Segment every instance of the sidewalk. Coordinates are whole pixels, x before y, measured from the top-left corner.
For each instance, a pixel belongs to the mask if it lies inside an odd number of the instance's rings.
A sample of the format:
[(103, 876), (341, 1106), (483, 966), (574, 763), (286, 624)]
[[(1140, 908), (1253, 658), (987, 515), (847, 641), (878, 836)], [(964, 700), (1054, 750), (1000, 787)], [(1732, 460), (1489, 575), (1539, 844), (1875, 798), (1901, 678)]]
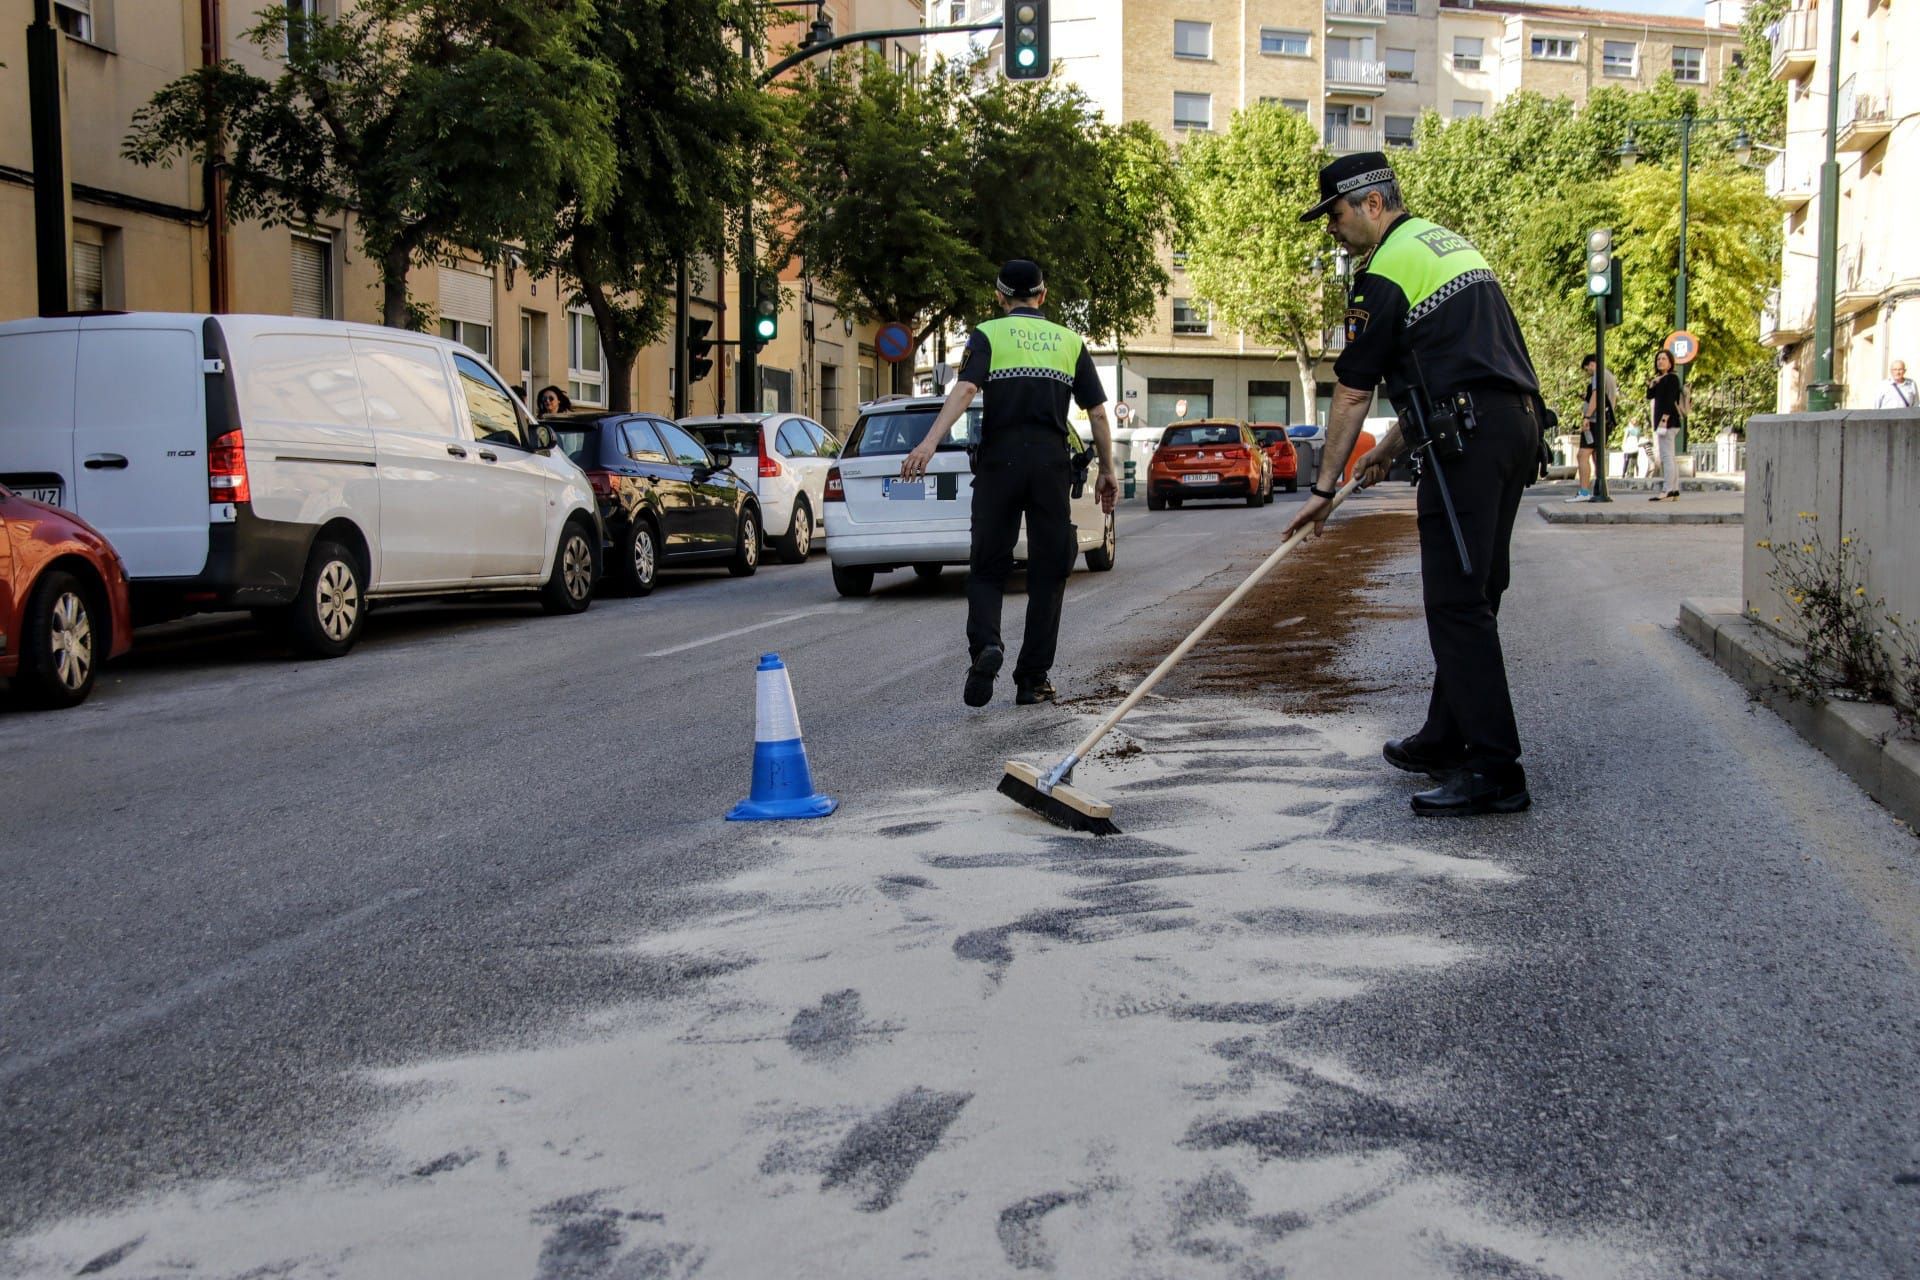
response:
[(1649, 500), (1657, 490), (1654, 482), (1646, 480), (1609, 480), (1609, 503), (1569, 502), (1575, 491), (1573, 484), (1555, 483), (1541, 486), (1536, 490), (1541, 499), (1537, 509), (1542, 519), (1553, 524), (1713, 525), (1742, 523), (1745, 497), (1736, 477), (1710, 477), (1684, 481), (1680, 498), (1656, 503)]

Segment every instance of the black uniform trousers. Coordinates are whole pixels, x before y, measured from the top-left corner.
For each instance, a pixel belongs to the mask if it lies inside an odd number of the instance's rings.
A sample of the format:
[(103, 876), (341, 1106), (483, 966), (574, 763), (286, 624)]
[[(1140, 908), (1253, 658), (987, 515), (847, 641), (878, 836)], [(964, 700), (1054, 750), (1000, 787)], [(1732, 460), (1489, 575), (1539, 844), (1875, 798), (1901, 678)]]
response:
[(1534, 472), (1541, 429), (1534, 398), (1516, 392), (1473, 390), (1478, 430), (1465, 444), (1464, 457), (1443, 465), (1473, 570), (1465, 575), (1430, 465), (1416, 490), (1425, 613), (1436, 670), (1426, 723), (1414, 736), (1420, 745), (1450, 755), (1464, 755), (1467, 767), (1501, 778), (1519, 777), (1520, 743), (1497, 626), (1498, 607), (1510, 580), (1509, 544), (1521, 497)]
[(967, 633), (970, 654), (977, 656), (985, 647), (1001, 644), (1002, 601), (1024, 515), (1027, 535), (1027, 610), (1023, 643), (1014, 668), (1016, 680), (1046, 677), (1054, 661), (1064, 592), (1077, 547), (1077, 535), (1070, 516), (1071, 463), (1065, 435), (1053, 428), (1017, 428), (989, 433), (982, 446), (972, 485), (972, 529), (967, 594), (969, 607)]

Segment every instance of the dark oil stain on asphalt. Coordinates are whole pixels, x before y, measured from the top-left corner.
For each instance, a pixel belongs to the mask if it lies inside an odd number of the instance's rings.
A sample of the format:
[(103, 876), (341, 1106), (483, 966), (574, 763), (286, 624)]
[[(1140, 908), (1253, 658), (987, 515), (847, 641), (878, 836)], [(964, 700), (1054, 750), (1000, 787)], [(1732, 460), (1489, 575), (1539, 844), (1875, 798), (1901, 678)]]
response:
[(973, 1095), (915, 1087), (899, 1096), (882, 1112), (857, 1124), (840, 1145), (829, 1164), (821, 1185), (823, 1191), (846, 1186), (865, 1194), (857, 1207), (873, 1213), (889, 1208), (920, 1162), (937, 1147), (943, 1135)]
[(1089, 1193), (1081, 1192), (1051, 1192), (1026, 1198), (1004, 1209), (998, 1219), (997, 1234), (1008, 1262), (1017, 1269), (1051, 1270), (1054, 1264), (1053, 1255), (1046, 1245), (1041, 1229), (1041, 1220), (1054, 1210), (1067, 1205), (1086, 1203)]
[(412, 1175), (418, 1178), (430, 1178), (440, 1173), (461, 1167), (477, 1159), (480, 1154), (477, 1150), (469, 1148), (461, 1151), (448, 1153), (413, 1170)]
[(862, 1038), (887, 1038), (895, 1028), (869, 1022), (864, 1018), (860, 994), (852, 988), (826, 994), (818, 1005), (802, 1010), (794, 1016), (785, 1040), (800, 1056), (816, 1061), (833, 1061), (846, 1057)]
[(103, 1253), (90, 1260), (79, 1269), (76, 1274), (82, 1276), (100, 1274), (119, 1264), (134, 1252), (145, 1240), (145, 1234)]

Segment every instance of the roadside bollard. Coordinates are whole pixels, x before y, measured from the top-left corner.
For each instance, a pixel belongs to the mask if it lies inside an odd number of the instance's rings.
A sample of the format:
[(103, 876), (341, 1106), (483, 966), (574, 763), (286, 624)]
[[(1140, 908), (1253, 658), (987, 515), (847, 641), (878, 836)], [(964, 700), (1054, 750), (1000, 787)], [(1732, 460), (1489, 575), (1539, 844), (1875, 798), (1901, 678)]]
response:
[(1125, 499), (1134, 497), (1136, 492), (1136, 464), (1134, 460), (1128, 458), (1123, 465), (1123, 484), (1122, 495)]

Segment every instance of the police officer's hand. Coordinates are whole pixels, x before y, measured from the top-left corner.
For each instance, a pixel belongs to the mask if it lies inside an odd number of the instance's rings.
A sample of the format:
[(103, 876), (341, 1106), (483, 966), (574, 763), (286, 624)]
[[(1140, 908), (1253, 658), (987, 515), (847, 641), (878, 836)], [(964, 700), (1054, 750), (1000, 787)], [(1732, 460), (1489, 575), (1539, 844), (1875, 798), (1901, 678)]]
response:
[(937, 449), (937, 442), (924, 442), (906, 455), (903, 461), (899, 477), (907, 482), (923, 477)]
[(1332, 500), (1311, 494), (1301, 506), (1293, 520), (1286, 527), (1285, 536), (1290, 537), (1298, 530), (1310, 523), (1314, 526), (1315, 537), (1324, 533), (1324, 526), (1331, 512)]
[(1096, 483), (1096, 497), (1104, 514), (1112, 514), (1119, 496), (1119, 486), (1112, 470), (1101, 470)]
[(1382, 447), (1376, 446), (1361, 458), (1354, 470), (1354, 474), (1360, 481), (1362, 489), (1385, 481), (1394, 458), (1393, 454), (1388, 452)]

